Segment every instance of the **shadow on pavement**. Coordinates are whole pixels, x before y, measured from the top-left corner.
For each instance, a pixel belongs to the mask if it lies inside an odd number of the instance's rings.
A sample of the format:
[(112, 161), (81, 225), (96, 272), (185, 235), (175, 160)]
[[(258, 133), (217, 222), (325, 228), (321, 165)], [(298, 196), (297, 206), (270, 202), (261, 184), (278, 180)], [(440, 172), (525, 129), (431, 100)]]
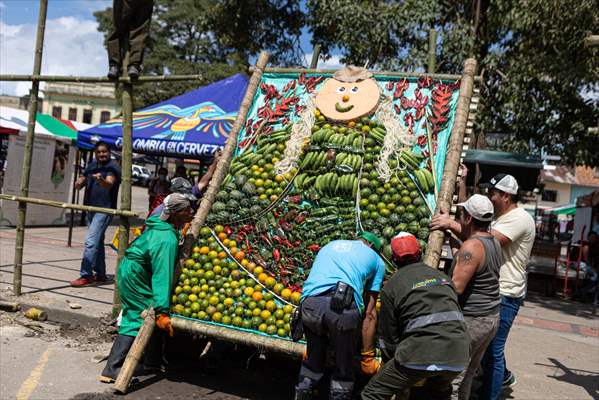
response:
[[(112, 305), (112, 301), (104, 301), (96, 299), (93, 299), (88, 296), (81, 296), (70, 294), (65, 293), (57, 291), (56, 290), (62, 289), (71, 288), (70, 284), (65, 285), (46, 288), (39, 288), (26, 285), (22, 285), (22, 288), (34, 289), (30, 291), (23, 291), (23, 294), (31, 294), (44, 292), (48, 292), (63, 296), (99, 303), (103, 304)], [(13, 282), (0, 281), (0, 283), (10, 285), (12, 286)]]
[(527, 295), (525, 299), (525, 304), (531, 304), (535, 306), (561, 312), (565, 314), (586, 318), (590, 320), (599, 319), (599, 316), (593, 315), (592, 312), (592, 304), (588, 303), (583, 303), (562, 298), (556, 297), (548, 297), (540, 295), (539, 294), (530, 292)]
[[(568, 367), (555, 358), (547, 358), (552, 364), (544, 364), (536, 363), (539, 365), (557, 368), (556, 373), (552, 375), (547, 375), (549, 378), (579, 386), (585, 389), (593, 399), (599, 399), (599, 372), (576, 369), (572, 369)], [(562, 374), (558, 375), (561, 370)]]

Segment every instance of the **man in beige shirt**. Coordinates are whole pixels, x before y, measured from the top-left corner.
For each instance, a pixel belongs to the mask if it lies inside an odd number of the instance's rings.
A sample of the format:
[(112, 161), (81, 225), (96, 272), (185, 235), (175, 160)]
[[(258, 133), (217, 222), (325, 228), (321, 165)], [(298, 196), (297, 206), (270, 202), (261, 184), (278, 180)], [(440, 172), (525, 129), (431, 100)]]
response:
[[(484, 378), (481, 390), (481, 398), (495, 400), (500, 398), (502, 386), (515, 384), (515, 378), (505, 367), (504, 349), (510, 329), (522, 303), (526, 290), (527, 279), (526, 270), (535, 237), (535, 224), (533, 218), (522, 208), (517, 206), (518, 196), (518, 183), (513, 176), (505, 174), (497, 174), (489, 183), (484, 185), (488, 190), (488, 196), (493, 204), (495, 212), (495, 219), (491, 225), (491, 234), (500, 242), (505, 262), (501, 265), (499, 278), (501, 301), (499, 329), (488, 348), (483, 359)], [(460, 224), (453, 220), (445, 212), (434, 216), (431, 222), (431, 229), (445, 230), (449, 229), (457, 235), (461, 237), (461, 229)]]

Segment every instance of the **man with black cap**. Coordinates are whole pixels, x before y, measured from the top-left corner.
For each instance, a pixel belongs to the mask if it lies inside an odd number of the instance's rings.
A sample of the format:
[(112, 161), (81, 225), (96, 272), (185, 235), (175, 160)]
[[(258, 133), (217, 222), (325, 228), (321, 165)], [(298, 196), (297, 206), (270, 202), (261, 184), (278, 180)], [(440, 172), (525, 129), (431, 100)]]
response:
[(425, 380), (423, 389), (431, 399), (449, 399), (452, 391), (451, 381), (467, 366), (469, 357), (469, 338), (455, 292), (447, 275), (420, 262), (421, 252), (416, 237), (407, 232), (401, 232), (391, 240), (392, 260), (398, 269), (381, 290), (381, 306), (378, 325), (379, 343), (384, 364), (380, 371), (372, 378), (362, 393), (362, 400), (389, 399), (394, 395), (399, 399), (404, 399), (411, 388)]
[[(484, 377), (481, 392), (484, 398), (495, 400), (500, 398), (502, 386), (513, 386), (516, 382), (514, 375), (506, 369), (504, 351), (506, 341), (513, 322), (523, 301), (526, 290), (527, 278), (526, 269), (535, 239), (535, 223), (529, 213), (517, 205), (518, 199), (518, 183), (513, 176), (501, 173), (494, 176), (488, 184), (480, 185), (488, 190), (487, 195), (493, 204), (495, 213), (495, 218), (490, 227), (490, 232), (501, 244), (504, 261), (500, 269), (499, 282), (501, 299), (499, 327), (483, 358)], [(463, 240), (460, 224), (450, 218), (448, 214), (441, 213), (434, 216), (431, 222), (431, 229), (450, 230)]]
[(307, 343), (307, 353), (300, 370), (298, 383), (295, 390), (295, 400), (312, 400), (314, 389), (324, 374), (324, 369), (329, 348), (335, 349), (335, 362), (331, 377), (329, 400), (351, 400), (354, 383), (353, 359), (357, 352), (358, 340), (362, 329), (363, 369), (374, 363), (374, 334), (376, 330), (376, 302), (385, 272), (384, 260), (376, 253), (382, 248), (382, 241), (372, 233), (364, 231), (359, 233), (357, 240), (335, 240), (324, 246), (318, 253), (302, 289), (301, 306), (301, 318)]
[[(115, 380), (130, 348), (143, 322), (142, 312), (152, 307), (156, 315), (156, 326), (172, 336), (173, 332), (169, 317), (170, 303), (170, 295), (179, 242), (179, 230), (193, 218), (193, 210), (187, 197), (178, 193), (173, 193), (164, 200), (164, 207), (160, 215), (150, 217), (146, 222), (147, 229), (128, 248), (119, 267), (118, 287), (122, 304), (122, 318), (119, 330), (100, 380), (109, 384)], [(145, 353), (141, 369), (157, 370), (160, 366), (160, 357), (151, 357), (157, 353), (150, 350)], [(150, 349), (156, 347), (155, 343)]]
[(498, 326), (500, 305), (499, 284), (499, 270), (503, 262), (501, 246), (496, 238), (489, 233), (489, 229), (494, 213), (493, 205), (487, 197), (476, 193), (466, 201), (456, 205), (463, 207), (459, 220), (462, 234), (467, 238), (462, 244), (452, 240), (452, 250), (454, 254), (454, 260), (449, 273), (458, 296), (458, 300), (463, 313), (471, 340), (470, 345), (471, 354), (468, 368), (453, 381), (454, 391), (452, 395), (453, 399), (469, 400), (472, 381), (487, 347), (494, 336)]

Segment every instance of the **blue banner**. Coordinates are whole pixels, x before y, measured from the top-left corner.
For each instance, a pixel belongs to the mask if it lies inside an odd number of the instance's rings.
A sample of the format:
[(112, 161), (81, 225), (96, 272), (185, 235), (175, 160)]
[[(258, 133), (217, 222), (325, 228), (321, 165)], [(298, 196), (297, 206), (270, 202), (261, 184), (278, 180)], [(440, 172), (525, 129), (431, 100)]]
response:
[[(138, 111), (133, 113), (133, 152), (152, 155), (197, 159), (209, 157), (218, 149), (223, 147), (234, 122), (249, 81), (244, 75), (238, 74)], [(77, 143), (80, 148), (90, 149), (100, 140), (109, 144), (113, 149), (120, 150), (122, 146), (122, 118), (115, 118), (86, 130), (78, 132)]]

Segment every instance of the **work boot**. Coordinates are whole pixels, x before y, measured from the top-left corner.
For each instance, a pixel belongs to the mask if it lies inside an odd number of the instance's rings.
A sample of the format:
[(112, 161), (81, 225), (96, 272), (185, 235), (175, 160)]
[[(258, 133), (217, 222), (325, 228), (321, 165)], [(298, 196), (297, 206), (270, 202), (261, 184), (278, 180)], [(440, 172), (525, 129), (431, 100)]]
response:
[(116, 337), (107, 360), (105, 368), (104, 368), (100, 377), (100, 381), (106, 383), (113, 383), (116, 379), (125, 360), (129, 350), (134, 342), (135, 337), (120, 334)]
[(141, 69), (139, 65), (138, 65), (133, 64), (128, 67), (128, 75), (130, 79), (134, 80), (138, 79), (141, 72)]
[(300, 389), (296, 388), (295, 391), (294, 400), (312, 400), (313, 398), (313, 390), (311, 389)]
[(348, 390), (335, 389), (331, 389), (329, 393), (329, 400), (351, 400), (352, 398), (352, 392), (351, 390), (347, 391)]
[(121, 74), (121, 73), (120, 69), (118, 65), (110, 65), (109, 68), (109, 72), (108, 70), (107, 76), (109, 79), (114, 80), (118, 79)]

